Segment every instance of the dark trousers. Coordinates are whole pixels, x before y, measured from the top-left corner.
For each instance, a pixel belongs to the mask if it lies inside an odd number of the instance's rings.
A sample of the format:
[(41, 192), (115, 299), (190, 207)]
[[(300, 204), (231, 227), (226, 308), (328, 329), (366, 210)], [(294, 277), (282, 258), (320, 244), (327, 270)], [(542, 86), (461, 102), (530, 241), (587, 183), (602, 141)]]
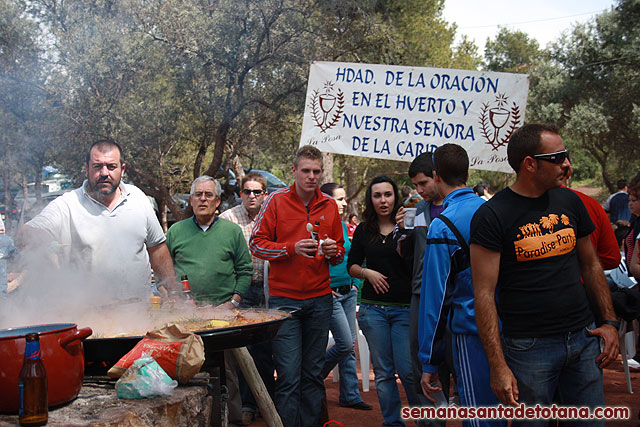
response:
[[(418, 339), (418, 327), (419, 315), (420, 295), (413, 294), (411, 299), (410, 312), (410, 324), (409, 333), (411, 358), (417, 396), (421, 406), (427, 406), (432, 407), (435, 405), (425, 397), (420, 384), (420, 380), (422, 376), (422, 365), (418, 357), (419, 346)], [(449, 389), (449, 370), (444, 363), (439, 369), (439, 377), (442, 384), (444, 394), (448, 399)], [(420, 427), (433, 426), (444, 426), (447, 420), (421, 420), (417, 423)]]

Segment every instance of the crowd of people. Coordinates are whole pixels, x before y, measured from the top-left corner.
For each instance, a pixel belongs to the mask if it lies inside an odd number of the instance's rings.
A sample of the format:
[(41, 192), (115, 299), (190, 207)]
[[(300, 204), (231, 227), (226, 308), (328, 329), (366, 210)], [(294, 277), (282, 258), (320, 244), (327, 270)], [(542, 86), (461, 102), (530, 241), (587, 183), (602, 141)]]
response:
[[(469, 159), (463, 147), (449, 143), (415, 157), (407, 172), (418, 196), (401, 191), (391, 177), (377, 176), (368, 183), (362, 217), (348, 213), (345, 188), (335, 182), (321, 184), (324, 170), (321, 151), (310, 145), (298, 149), (291, 168), (294, 184), (268, 195), (265, 177), (251, 172), (240, 180), (240, 204), (219, 213), (223, 189), (215, 178), (200, 175), (191, 185), (190, 202), (194, 215), (173, 225), (165, 236), (143, 192), (121, 181), (126, 168), (122, 148), (112, 140), (100, 140), (90, 146), (86, 160), (86, 179), (81, 187), (54, 200), (39, 215), (19, 229), (16, 241), (23, 252), (51, 242), (59, 246), (57, 264), (90, 271), (102, 280), (99, 286), (117, 287), (117, 296), (141, 295), (150, 290), (152, 268), (165, 299), (179, 298), (178, 278), (187, 274), (195, 302), (229, 308), (265, 307), (295, 309), (273, 340), (248, 348), (284, 426), (317, 426), (328, 420), (324, 380), (337, 364), (340, 378), (339, 405), (357, 410), (371, 410), (359, 392), (354, 344), (358, 325), (369, 344), (383, 426), (405, 426), (397, 378), (401, 381), (409, 407), (441, 406), (452, 390), (463, 407), (529, 404), (604, 407), (602, 368), (617, 358), (619, 321), (603, 269), (614, 271), (621, 265), (632, 277), (639, 278), (640, 186), (619, 182), (619, 190), (603, 208), (587, 196), (564, 187), (571, 173), (570, 157), (555, 126), (531, 123), (515, 131), (507, 147), (507, 158), (517, 177), (512, 185), (492, 195), (486, 182), (468, 189)], [(230, 424), (247, 425), (255, 420), (259, 409), (230, 351), (225, 354)], [(10, 238), (0, 235), (0, 291), (7, 295), (6, 259), (19, 253)], [(507, 425), (508, 420), (471, 419), (465, 425)], [(419, 425), (445, 425), (445, 420), (421, 419)], [(335, 344), (327, 349), (329, 332)], [(547, 420), (536, 420), (533, 425), (547, 425)]]

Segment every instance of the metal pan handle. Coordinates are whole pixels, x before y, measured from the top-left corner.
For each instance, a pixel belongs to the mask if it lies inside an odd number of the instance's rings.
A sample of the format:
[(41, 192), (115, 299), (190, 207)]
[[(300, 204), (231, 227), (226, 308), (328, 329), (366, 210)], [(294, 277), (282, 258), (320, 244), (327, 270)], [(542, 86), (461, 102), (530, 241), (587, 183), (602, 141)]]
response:
[(238, 335), (242, 334), (242, 330), (239, 328), (231, 328), (233, 329), (223, 330), (217, 330), (219, 331), (214, 330), (210, 332), (208, 332), (197, 334), (204, 338), (205, 337), (210, 337), (215, 336), (216, 338), (224, 336), (229, 336)]
[(272, 307), (272, 309), (282, 311), (287, 312), (292, 315), (295, 314), (300, 311), (300, 307), (286, 306), (283, 306), (279, 307)]

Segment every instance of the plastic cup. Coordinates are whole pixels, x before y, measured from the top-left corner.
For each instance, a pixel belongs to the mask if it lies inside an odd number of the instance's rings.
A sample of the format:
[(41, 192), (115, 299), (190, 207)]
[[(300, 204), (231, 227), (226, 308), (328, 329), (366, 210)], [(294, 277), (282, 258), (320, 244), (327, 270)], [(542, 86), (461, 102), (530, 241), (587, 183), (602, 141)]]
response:
[(404, 225), (405, 229), (413, 229), (415, 225), (415, 218), (417, 209), (415, 208), (405, 208), (405, 210)]

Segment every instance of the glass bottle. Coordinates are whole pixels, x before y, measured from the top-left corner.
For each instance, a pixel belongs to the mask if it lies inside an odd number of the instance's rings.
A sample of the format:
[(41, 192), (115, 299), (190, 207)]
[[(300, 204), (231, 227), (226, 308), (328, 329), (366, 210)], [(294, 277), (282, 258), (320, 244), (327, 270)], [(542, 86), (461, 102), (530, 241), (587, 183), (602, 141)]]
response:
[(192, 297), (189, 283), (187, 275), (182, 275), (181, 278), (182, 289), (183, 297), (187, 300), (193, 301), (193, 297)]
[(35, 333), (26, 334), (26, 341), (24, 362), (20, 372), (18, 381), (19, 395), (19, 424), (25, 426), (37, 426), (46, 425), (48, 418), (48, 387), (46, 370), (41, 358), (39, 335)]

